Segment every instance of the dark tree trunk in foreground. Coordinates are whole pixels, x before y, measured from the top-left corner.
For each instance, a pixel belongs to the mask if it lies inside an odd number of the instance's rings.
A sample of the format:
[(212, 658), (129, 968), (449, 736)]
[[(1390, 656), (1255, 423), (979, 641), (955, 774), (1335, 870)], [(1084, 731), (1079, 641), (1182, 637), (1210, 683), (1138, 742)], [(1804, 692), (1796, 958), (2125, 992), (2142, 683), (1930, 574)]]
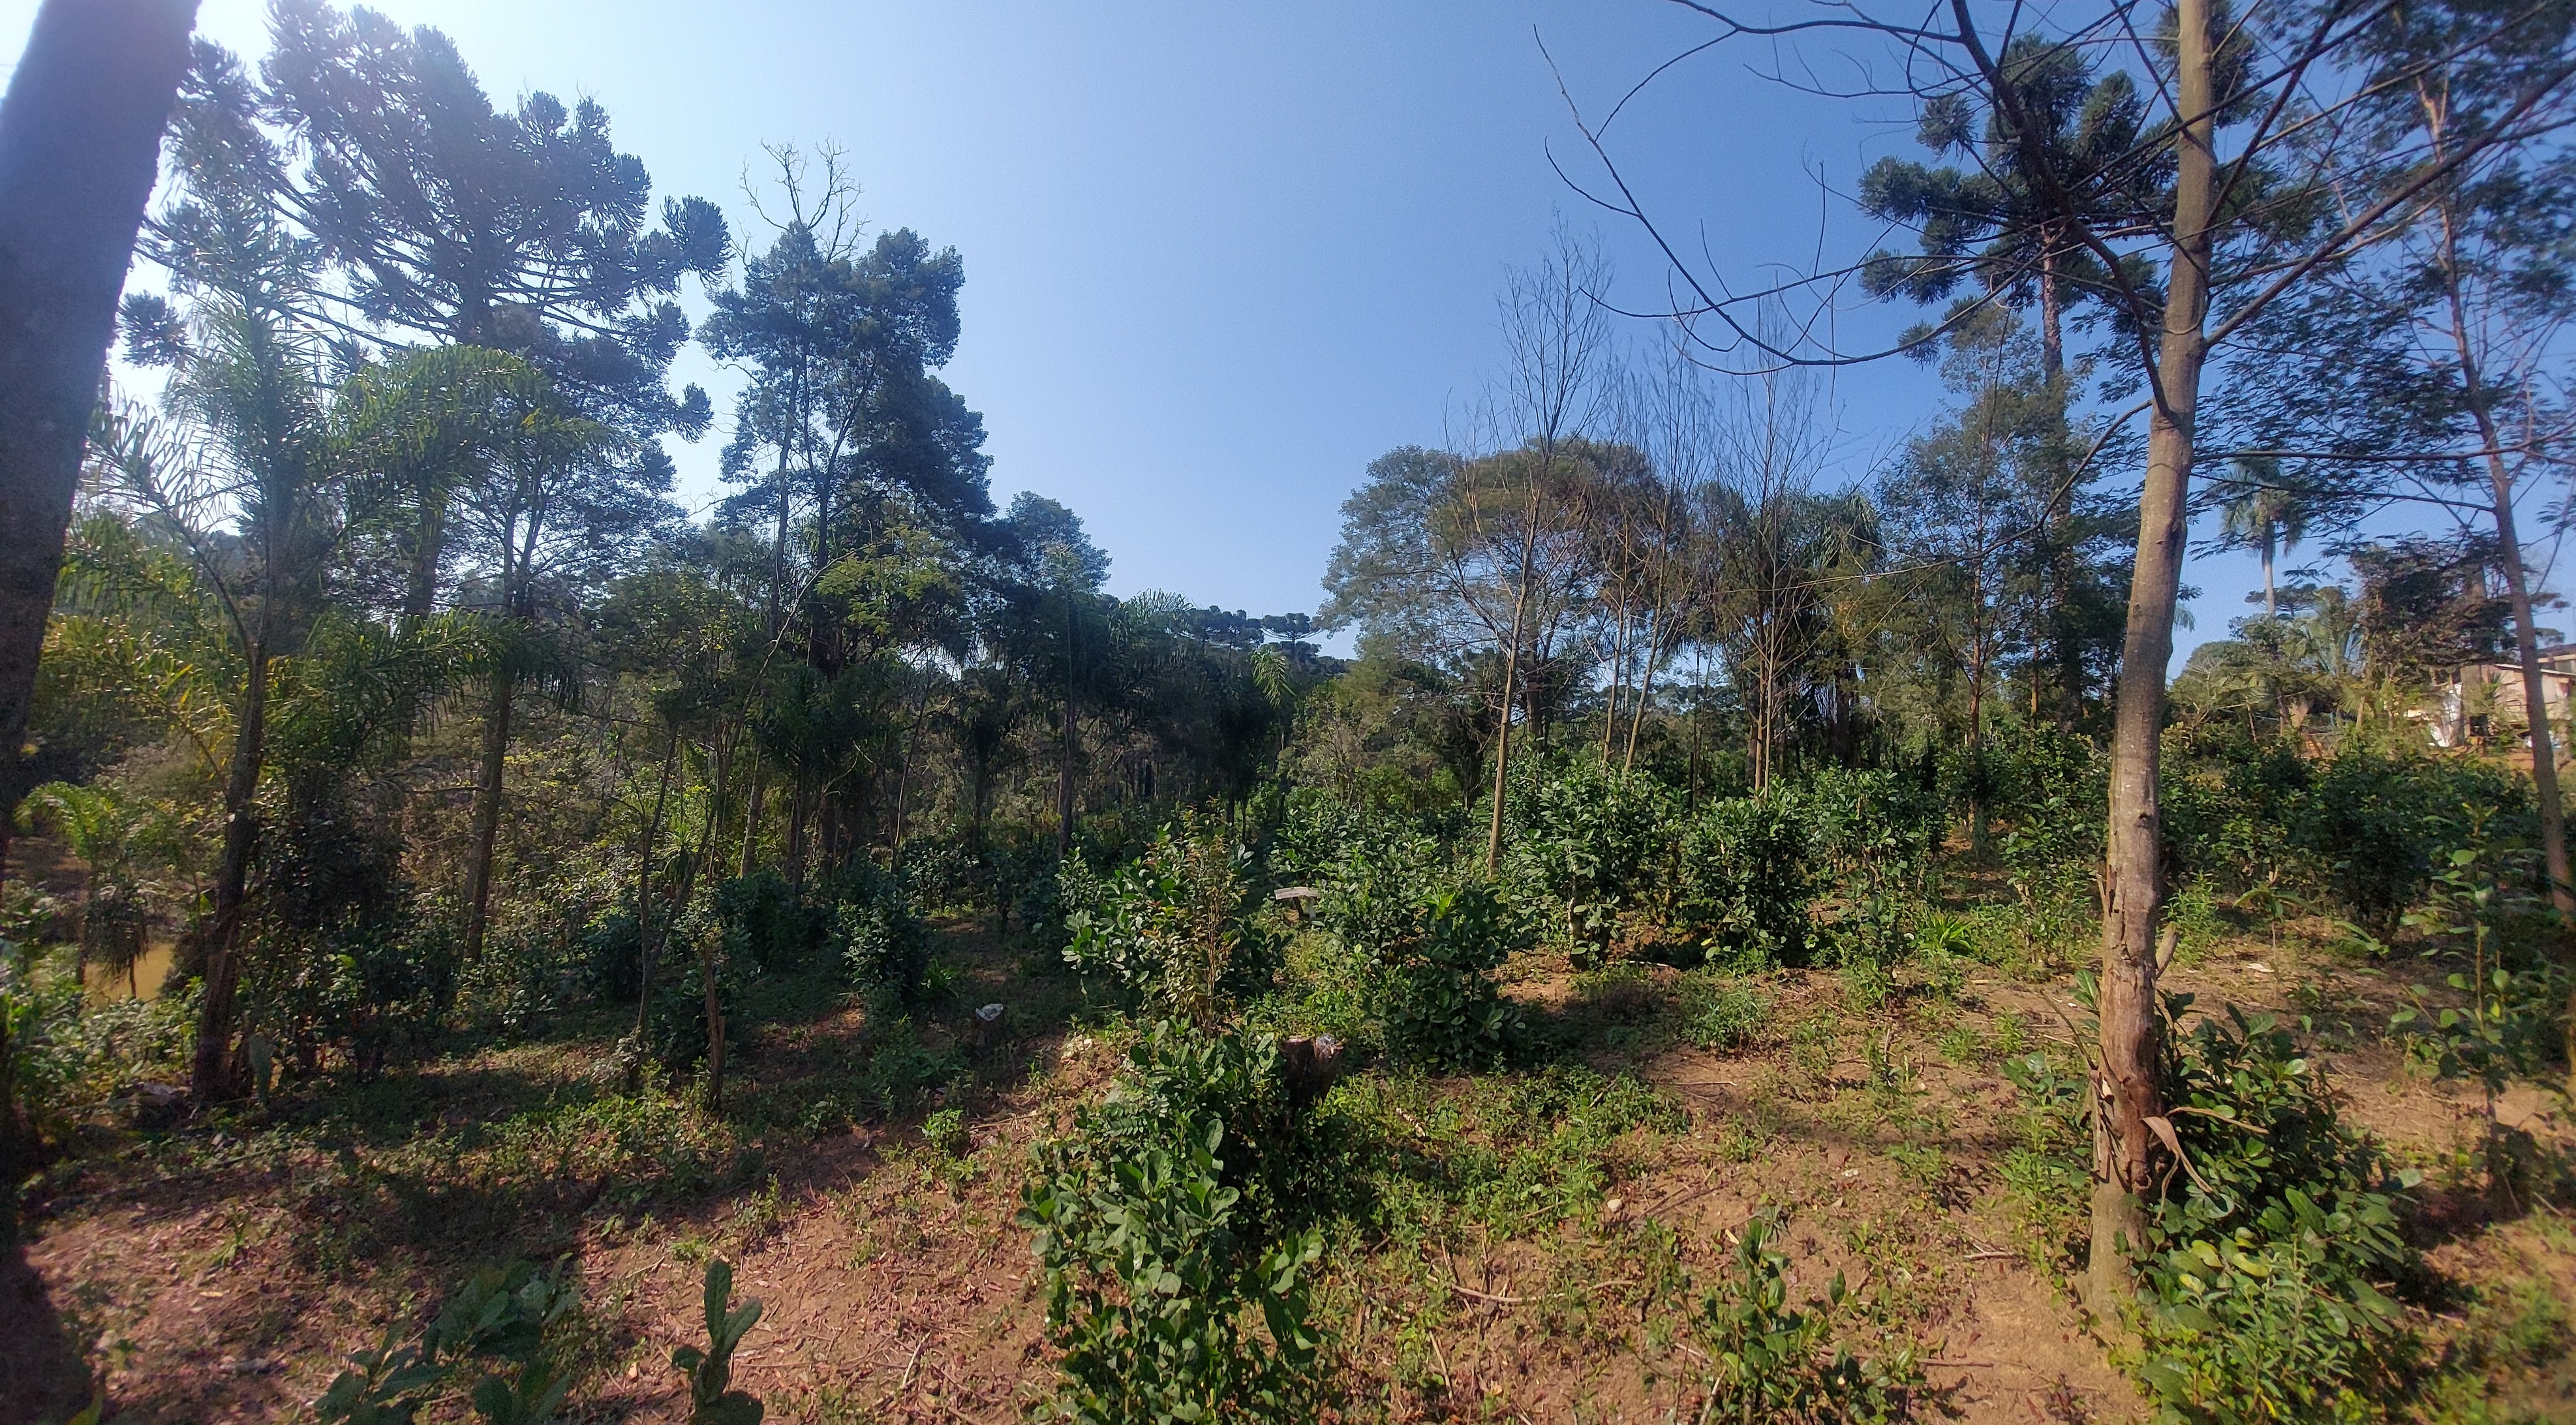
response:
[[(46, 0), (0, 107), (0, 785), (12, 789), (87, 430), (114, 327), (115, 307), (158, 167), (160, 139), (186, 62), (196, 0)], [(0, 1232), (13, 1237), (23, 1142), (5, 1028), (0, 1028)], [(0, 874), (5, 871), (13, 807), (0, 806)]]
[[(186, 60), (196, 0), (48, 0), (39, 13), (0, 110), (0, 785), (12, 786), (85, 440), (137, 231), (157, 173), (160, 140)], [(0, 868), (5, 866), (11, 807), (0, 807)]]

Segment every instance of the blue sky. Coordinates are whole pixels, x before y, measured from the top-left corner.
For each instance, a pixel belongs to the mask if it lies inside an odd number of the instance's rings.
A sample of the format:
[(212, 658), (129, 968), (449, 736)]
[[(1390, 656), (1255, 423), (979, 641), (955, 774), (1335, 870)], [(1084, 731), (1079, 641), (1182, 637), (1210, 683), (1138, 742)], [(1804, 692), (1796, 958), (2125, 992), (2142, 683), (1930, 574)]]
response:
[[(742, 182), (766, 142), (845, 147), (875, 226), (909, 226), (965, 255), (964, 338), (948, 378), (987, 419), (997, 498), (1025, 488), (1066, 501), (1114, 556), (1113, 591), (1159, 588), (1255, 614), (1314, 608), (1344, 498), (1372, 457), (1403, 442), (1435, 443), (1497, 362), (1494, 295), (1506, 266), (1535, 258), (1560, 214), (1601, 231), (1631, 305), (1655, 303), (1666, 269), (1619, 220), (1594, 215), (1548, 164), (1581, 154), (1542, 41), (1577, 101), (1594, 113), (1705, 30), (1686, 10), (1654, 0), (1315, 0), (1309, 4), (749, 3), (385, 0), (377, 9), (447, 31), (498, 99), (532, 89), (597, 97), (664, 193), (701, 193), (748, 225)], [(1625, 167), (1661, 213), (1735, 275), (1816, 252), (1862, 251), (1874, 234), (1820, 194), (1818, 179), (1845, 191), (1870, 158), (1909, 147), (1910, 116), (1804, 99), (1711, 56), (1670, 74), (1623, 115), (1614, 136)], [(1856, 478), (1935, 412), (1939, 391), (1929, 374), (1899, 361), (1836, 375), (1845, 479)], [(2256, 576), (2244, 555), (2195, 562), (2200, 638), (2222, 634)], [(264, 50), (263, 0), (205, 0), (200, 31), (250, 55)], [(716, 492), (714, 437), (674, 449), (693, 505)], [(736, 379), (692, 350), (679, 373), (726, 399)], [(0, 35), (24, 35), (33, 0), (0, 0)], [(1844, 329), (1900, 326), (1908, 313), (1868, 312)]]

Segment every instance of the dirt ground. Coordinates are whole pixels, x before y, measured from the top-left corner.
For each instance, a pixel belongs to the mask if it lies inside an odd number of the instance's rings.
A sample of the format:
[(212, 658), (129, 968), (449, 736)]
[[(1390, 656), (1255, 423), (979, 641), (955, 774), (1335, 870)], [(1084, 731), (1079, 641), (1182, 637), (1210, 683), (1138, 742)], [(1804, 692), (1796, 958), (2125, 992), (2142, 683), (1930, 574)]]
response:
[[(610, 1027), (449, 1058), (393, 1074), (365, 1103), (320, 1100), (159, 1138), (112, 1132), (40, 1183), (29, 1241), (0, 1289), (18, 1419), (83, 1363), (103, 1371), (112, 1404), (147, 1422), (285, 1419), (304, 1413), (349, 1352), (420, 1316), (479, 1261), (569, 1258), (582, 1283), (588, 1380), (569, 1419), (664, 1421), (686, 1416), (670, 1349), (697, 1336), (702, 1263), (719, 1254), (766, 1311), (737, 1358), (736, 1377), (780, 1421), (999, 1421), (1020, 1417), (1052, 1377), (1028, 1233), (1013, 1224), (1031, 1144), (1105, 1089), (1121, 1056), (1101, 1035), (1027, 1016), (1028, 1030), (943, 1096), (970, 1124), (971, 1148), (953, 1157), (924, 1143), (920, 1110), (881, 1122), (792, 1121), (794, 1103), (847, 1073), (868, 1032), (853, 1010), (819, 1005), (764, 1027), (743, 1055), (731, 1127), (684, 1107), (659, 1120), (532, 1136), (486, 1131), (506, 1116), (533, 1123), (609, 1075)], [(1526, 964), (1510, 992), (1534, 1013), (1601, 1027), (1596, 1067), (1634, 1070), (1681, 1107), (1678, 1129), (1624, 1135), (1583, 1211), (1539, 1233), (1336, 1251), (1321, 1310), (1344, 1418), (1588, 1421), (1695, 1418), (1706, 1362), (1673, 1316), (1726, 1263), (1732, 1236), (1759, 1207), (1784, 1211), (1796, 1301), (1843, 1273), (1865, 1339), (1918, 1342), (1931, 1388), (1921, 1413), (1972, 1422), (2128, 1421), (2148, 1412), (2070, 1297), (2044, 1240), (2001, 1178), (2017, 1101), (1993, 1046), (2067, 1040), (2073, 1008), (2066, 982), (2017, 983), (1981, 970), (1955, 998), (1832, 1029), (1841, 982), (1823, 972), (1774, 976), (1768, 1022), (1750, 1048), (1712, 1053), (1648, 1032), (1673, 971), (1585, 986), (1555, 964)], [(2503, 1206), (2463, 1183), (2477, 1101), (2410, 1070), (2380, 1035), (2405, 970), (2346, 963), (2323, 947), (2224, 944), (2171, 976), (2202, 999), (2307, 1016), (2322, 1064), (2356, 1116), (2428, 1175), (2417, 1226), (2440, 1278), (2501, 1284), (2576, 1308), (2576, 1238), (2545, 1201)], [(950, 956), (967, 967), (962, 1003), (1027, 995), (1001, 946), (951, 927)], [(2531, 1419), (2576, 1419), (2576, 1380), (2563, 1360), (2503, 1380), (2501, 1398)], [(2508, 1096), (2502, 1117), (2562, 1163), (2575, 1144), (2562, 1099), (2526, 1088)], [(1470, 1080), (1427, 1080), (1381, 1089), (1391, 1118), (1433, 1144), (1435, 1109), (1476, 1092)], [(1893, 1128), (1864, 1090), (1891, 1062), (1910, 1084)], [(2431, 1318), (2436, 1339), (2466, 1317)]]

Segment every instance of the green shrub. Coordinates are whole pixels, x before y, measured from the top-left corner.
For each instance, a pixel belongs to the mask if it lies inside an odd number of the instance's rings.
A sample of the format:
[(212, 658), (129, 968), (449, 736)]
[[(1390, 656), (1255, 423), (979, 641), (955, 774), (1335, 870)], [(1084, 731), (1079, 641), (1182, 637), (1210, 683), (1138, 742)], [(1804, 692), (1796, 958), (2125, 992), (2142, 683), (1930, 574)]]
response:
[[(2171, 1195), (2151, 1205), (2142, 1274), (2140, 1377), (2168, 1420), (2199, 1422), (2339, 1421), (2376, 1415), (2371, 1402), (2393, 1400), (2417, 1349), (2413, 1331), (2380, 1287), (2412, 1260), (2391, 1205), (2392, 1182), (2372, 1139), (2341, 1120), (2329, 1091), (2276, 1018), (2230, 1010), (2222, 1017), (2203, 1017), (2186, 1034), (2170, 1035), (2169, 1112), (2189, 1168)], [(2187, 1009), (2189, 996), (2166, 996), (2169, 1024)]]
[(683, 1073), (706, 1060), (710, 1045), (706, 1015), (706, 969), (698, 953), (702, 946), (712, 951), (717, 1007), (726, 1024), (729, 1043), (740, 1043), (748, 1027), (740, 1011), (753, 973), (749, 964), (723, 953), (723, 939), (706, 906), (693, 907), (668, 932), (652, 971), (652, 994), (647, 1021), (648, 1047), (654, 1058), (675, 1073)]
[(1247, 850), (1235, 845), (1223, 824), (1190, 812), (1177, 827), (1164, 827), (1140, 859), (1105, 878), (1093, 877), (1079, 854), (1067, 865), (1062, 881), (1069, 938), (1063, 957), (1080, 972), (1109, 979), (1138, 1005), (1157, 1015), (1178, 1015), (1202, 1026), (1213, 1025), (1222, 1007), (1248, 986), (1255, 966), (1251, 957), (1237, 958), (1253, 937), (1250, 916), (1254, 906)]
[(2027, 906), (2049, 909), (2068, 902), (2097, 906), (2095, 878), (2103, 860), (2107, 810), (2108, 759), (2090, 740), (2045, 724), (2030, 724), (1996, 748), (1997, 807), (2009, 814), (2009, 824), (2002, 841), (2002, 859), (2015, 888)]
[(1514, 784), (1508, 801), (1510, 881), (1534, 902), (1546, 905), (1550, 927), (1582, 969), (1602, 964), (1617, 933), (1620, 913), (1641, 897), (1650, 886), (1669, 819), (1670, 792), (1652, 777), (1613, 771), (1579, 757), (1561, 770), (1534, 771)]
[(1784, 797), (1771, 796), (1712, 801), (1679, 836), (1672, 900), (1673, 926), (1702, 943), (1712, 960), (1743, 970), (1804, 962), (1808, 952), (1811, 885), (1808, 830)]
[(2383, 939), (2394, 932), (2404, 912), (2422, 899), (2445, 852), (2463, 843), (2466, 822), (2492, 823), (2498, 835), (2518, 831), (2530, 815), (2528, 786), (2489, 762), (2429, 755), (2391, 756), (2366, 749), (2346, 748), (2319, 769), (2291, 840), (2321, 868), (2326, 889), (2345, 913)]
[(851, 983), (876, 1009), (890, 1011), (923, 1001), (933, 939), (895, 878), (862, 861), (845, 876), (834, 914), (834, 936)]
[(1502, 1000), (1489, 974), (1509, 953), (1514, 943), (1507, 913), (1489, 885), (1473, 881), (1451, 888), (1431, 891), (1419, 901), (1413, 932), (1380, 950), (1387, 993), (1384, 1000), (1389, 1048), (1401, 1055), (1432, 1064), (1489, 1063), (1518, 1038), (1524, 1022), (1518, 1008)]
[(1299, 1189), (1304, 1127), (1283, 1083), (1277, 1041), (1265, 1035), (1202, 1035), (1162, 1022), (1131, 1051), (1131, 1077), (1105, 1104), (1079, 1113), (1071, 1136), (1040, 1143), (1019, 1220), (1033, 1230), (1047, 1290), (1049, 1333), (1061, 1353), (1062, 1378), (1044, 1414), (1084, 1422), (1311, 1418), (1316, 1339), (1308, 1329), (1313, 1266), (1322, 1252), (1322, 1230), (1295, 1215), (1313, 1200)]
[(803, 902), (783, 874), (766, 868), (752, 874), (723, 882), (713, 893), (714, 911), (723, 936), (724, 954), (767, 973), (790, 972), (807, 968), (831, 931), (833, 919), (829, 910)]
[(1777, 1212), (1763, 1212), (1745, 1224), (1735, 1249), (1733, 1272), (1705, 1297), (1694, 1323), (1716, 1376), (1699, 1419), (1761, 1425), (1776, 1421), (1884, 1422), (1903, 1418), (1922, 1377), (1910, 1346), (1883, 1360), (1859, 1358), (1831, 1340), (1832, 1320), (1845, 1300), (1845, 1279), (1837, 1272), (1824, 1298), (1799, 1309), (1787, 1306), (1787, 1257), (1770, 1245), (1781, 1229)]

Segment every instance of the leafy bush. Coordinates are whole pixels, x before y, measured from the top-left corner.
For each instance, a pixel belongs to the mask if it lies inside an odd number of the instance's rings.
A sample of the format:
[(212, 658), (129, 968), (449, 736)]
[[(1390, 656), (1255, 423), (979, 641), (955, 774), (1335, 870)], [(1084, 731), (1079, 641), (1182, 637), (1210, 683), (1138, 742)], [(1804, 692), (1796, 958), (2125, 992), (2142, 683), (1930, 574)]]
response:
[(2071, 901), (2098, 908), (2095, 880), (2102, 862), (2107, 815), (2108, 759), (2089, 739), (2042, 724), (2030, 724), (1997, 749), (1995, 764), (2000, 793), (1996, 805), (2009, 811), (2011, 820), (2002, 842), (2002, 860), (2026, 907), (2052, 908)]
[[(2196, 1422), (2341, 1421), (2374, 1414), (2368, 1401), (2390, 1399), (2416, 1349), (2412, 1331), (2379, 1286), (2412, 1259), (2392, 1209), (2390, 1181), (2374, 1141), (2339, 1118), (2331, 1095), (2286, 1028), (2270, 1015), (2247, 1016), (2231, 1007), (2224, 1018), (2204, 1017), (2185, 1035), (2171, 1035), (2169, 1114), (2188, 1166), (2176, 1193), (2151, 1206), (2142, 1274), (2140, 1379), (2157, 1398), (2163, 1419)], [(2168, 995), (2167, 1020), (2179, 1019), (2190, 997)]]
[(723, 934), (725, 957), (753, 965), (765, 973), (790, 972), (807, 968), (833, 928), (831, 912), (802, 900), (784, 875), (774, 869), (765, 868), (750, 875), (726, 881), (717, 887), (713, 897), (716, 918)]
[(1319, 893), (1309, 914), (1317, 927), (1341, 946), (1357, 993), (1382, 1021), (1387, 1047), (1409, 1059), (1447, 1065), (1490, 1062), (1518, 1037), (1524, 1021), (1515, 1008), (1501, 999), (1489, 975), (1525, 938), (1520, 922), (1488, 882), (1457, 877), (1435, 840), (1394, 817), (1328, 805), (1297, 808), (1274, 853), (1274, 867), (1310, 880)]
[(2490, 763), (2429, 755), (2391, 756), (2363, 748), (2346, 748), (2319, 769), (2291, 840), (2321, 868), (2325, 887), (2346, 914), (2383, 938), (2394, 932), (2404, 912), (2423, 897), (2445, 851), (2462, 843), (2465, 822), (2493, 823), (2494, 833), (2508, 833), (2529, 816), (2527, 786)]
[(1248, 877), (1249, 853), (1235, 844), (1221, 823), (1190, 813), (1177, 828), (1165, 827), (1140, 859), (1106, 878), (1092, 878), (1081, 855), (1068, 864), (1063, 879), (1066, 925), (1072, 936), (1064, 958), (1083, 974), (1104, 976), (1153, 1013), (1178, 1015), (1202, 1026), (1213, 1024), (1221, 1006), (1243, 987), (1253, 966), (1236, 962), (1251, 933), (1252, 888)]
[(2290, 738), (2257, 739), (2234, 724), (2216, 724), (2191, 737), (2178, 728), (2167, 733), (2160, 810), (2173, 877), (2204, 887), (2223, 885), (2237, 894), (2259, 888), (2276, 893), (2283, 884), (2312, 880), (2310, 860), (2294, 841), (2294, 833), (2311, 800), (2314, 765)]
[(1907, 1414), (1911, 1391), (1922, 1383), (1910, 1346), (1883, 1361), (1854, 1357), (1846, 1347), (1831, 1343), (1832, 1318), (1845, 1301), (1845, 1282), (1837, 1272), (1824, 1298), (1800, 1309), (1787, 1306), (1787, 1258), (1770, 1244), (1781, 1229), (1777, 1212), (1764, 1212), (1746, 1223), (1735, 1248), (1734, 1272), (1704, 1298), (1695, 1324), (1715, 1372), (1708, 1403), (1699, 1416), (1703, 1421), (1730, 1420), (1745, 1425), (1777, 1421), (1892, 1421)]
[(1701, 941), (1713, 959), (1740, 969), (1804, 962), (1808, 949), (1812, 870), (1807, 827), (1785, 797), (1778, 795), (1713, 801), (1681, 832), (1671, 908), (1675, 927)]
[(870, 864), (859, 861), (845, 876), (834, 914), (834, 936), (852, 985), (878, 1010), (889, 1011), (921, 1001), (931, 954), (931, 936), (896, 879)]
[(1424, 887), (1448, 878), (1448, 862), (1437, 840), (1397, 817), (1352, 809), (1330, 801), (1312, 800), (1298, 802), (1279, 834), (1270, 859), (1275, 874), (1305, 880), (1321, 893), (1307, 913), (1316, 926), (1365, 955), (1414, 933)]
[(975, 901), (989, 879), (989, 870), (963, 841), (952, 836), (915, 836), (907, 839), (893, 857), (892, 872), (913, 905), (931, 909), (965, 906)]
[(712, 953), (717, 1007), (727, 1028), (729, 1042), (739, 1043), (746, 1027), (739, 1012), (753, 976), (749, 964), (724, 953), (721, 932), (705, 906), (694, 907), (669, 929), (652, 970), (651, 997), (647, 1022), (648, 1050), (656, 1060), (675, 1073), (683, 1073), (706, 1060), (710, 1046), (706, 1012), (706, 966), (698, 954), (702, 946)]
[(1284, 1420), (1310, 1418), (1316, 1338), (1307, 1330), (1312, 1267), (1322, 1253), (1322, 1230), (1292, 1215), (1314, 1199), (1300, 1191), (1302, 1122), (1286, 1091), (1277, 1041), (1264, 1035), (1204, 1035), (1161, 1022), (1131, 1051), (1131, 1077), (1106, 1103), (1079, 1113), (1071, 1136), (1040, 1143), (1019, 1220), (1034, 1231), (1047, 1290), (1049, 1331), (1062, 1354), (1062, 1380), (1045, 1411), (1055, 1418), (1104, 1423), (1242, 1417)]
[(1379, 951), (1386, 981), (1385, 1010), (1389, 1047), (1401, 1055), (1438, 1064), (1466, 1064), (1491, 1061), (1518, 1036), (1523, 1020), (1518, 1009), (1502, 1000), (1489, 974), (1509, 954), (1514, 942), (1506, 910), (1488, 884), (1472, 881), (1452, 888), (1432, 890), (1417, 903), (1413, 930)]
[(1528, 776), (1514, 785), (1507, 812), (1513, 826), (1509, 845), (1512, 881), (1549, 906), (1551, 924), (1581, 968), (1604, 962), (1617, 932), (1619, 914), (1649, 887), (1668, 819), (1669, 792), (1651, 776), (1615, 772), (1578, 757), (1568, 768)]

